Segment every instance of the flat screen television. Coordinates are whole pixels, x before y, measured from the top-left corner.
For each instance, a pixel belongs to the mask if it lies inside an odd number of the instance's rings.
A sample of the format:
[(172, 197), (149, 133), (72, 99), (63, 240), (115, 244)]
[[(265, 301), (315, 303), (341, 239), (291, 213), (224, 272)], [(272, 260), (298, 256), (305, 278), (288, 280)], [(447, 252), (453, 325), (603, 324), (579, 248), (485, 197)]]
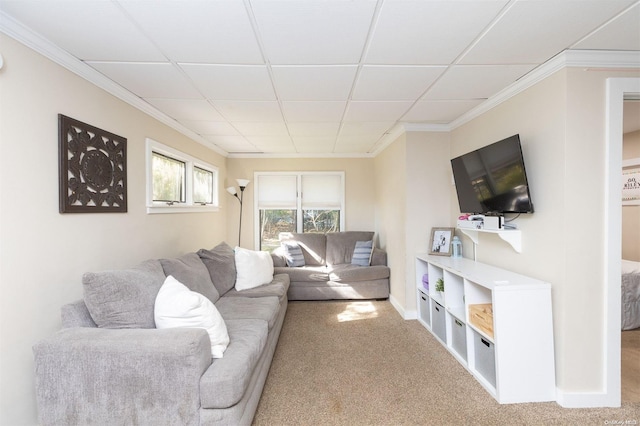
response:
[(530, 194), (522, 153), (519, 135), (515, 135), (460, 156), (451, 160), (454, 178), (461, 213), (493, 215), (500, 215), (506, 213), (533, 213), (534, 209)]

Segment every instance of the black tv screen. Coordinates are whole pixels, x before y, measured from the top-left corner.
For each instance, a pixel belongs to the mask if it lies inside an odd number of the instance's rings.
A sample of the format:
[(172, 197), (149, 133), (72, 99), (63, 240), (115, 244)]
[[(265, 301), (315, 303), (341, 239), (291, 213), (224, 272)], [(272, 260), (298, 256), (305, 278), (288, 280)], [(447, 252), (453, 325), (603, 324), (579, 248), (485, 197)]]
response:
[(523, 213), (533, 213), (534, 209), (531, 199), (522, 153), (519, 135), (515, 135), (455, 158), (451, 160), (454, 178), (461, 213), (486, 214)]

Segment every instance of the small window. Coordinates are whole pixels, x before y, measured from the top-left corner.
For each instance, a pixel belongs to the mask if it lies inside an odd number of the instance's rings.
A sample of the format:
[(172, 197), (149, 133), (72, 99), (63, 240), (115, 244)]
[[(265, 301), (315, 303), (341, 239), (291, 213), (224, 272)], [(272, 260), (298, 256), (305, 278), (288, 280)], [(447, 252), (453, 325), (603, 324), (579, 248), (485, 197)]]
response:
[(218, 171), (217, 167), (210, 165), (177, 150), (159, 143), (147, 138), (147, 213), (174, 213), (204, 211), (214, 211), (218, 209)]

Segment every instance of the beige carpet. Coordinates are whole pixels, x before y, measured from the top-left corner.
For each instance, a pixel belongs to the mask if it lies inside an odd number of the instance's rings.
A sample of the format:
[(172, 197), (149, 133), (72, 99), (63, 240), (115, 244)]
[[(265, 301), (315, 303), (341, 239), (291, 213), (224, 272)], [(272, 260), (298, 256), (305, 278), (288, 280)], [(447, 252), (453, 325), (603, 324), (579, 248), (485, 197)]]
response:
[(565, 409), (554, 403), (517, 404), (499, 405), (418, 321), (404, 321), (388, 301), (374, 302), (290, 302), (280, 339), (253, 425), (462, 425), (585, 425), (626, 424), (640, 424), (640, 403), (623, 403), (622, 408), (590, 409)]

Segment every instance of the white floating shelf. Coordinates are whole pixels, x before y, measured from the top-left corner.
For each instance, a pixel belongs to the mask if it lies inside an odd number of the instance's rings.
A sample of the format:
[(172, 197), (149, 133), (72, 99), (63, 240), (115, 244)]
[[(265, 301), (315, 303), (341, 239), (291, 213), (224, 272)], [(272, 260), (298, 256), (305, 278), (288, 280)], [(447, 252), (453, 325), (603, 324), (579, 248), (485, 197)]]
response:
[(479, 244), (478, 233), (485, 233), (496, 234), (502, 239), (511, 245), (514, 250), (518, 253), (521, 253), (522, 249), (521, 235), (521, 231), (517, 229), (490, 230), (480, 229), (456, 228), (469, 237), (476, 245)]

